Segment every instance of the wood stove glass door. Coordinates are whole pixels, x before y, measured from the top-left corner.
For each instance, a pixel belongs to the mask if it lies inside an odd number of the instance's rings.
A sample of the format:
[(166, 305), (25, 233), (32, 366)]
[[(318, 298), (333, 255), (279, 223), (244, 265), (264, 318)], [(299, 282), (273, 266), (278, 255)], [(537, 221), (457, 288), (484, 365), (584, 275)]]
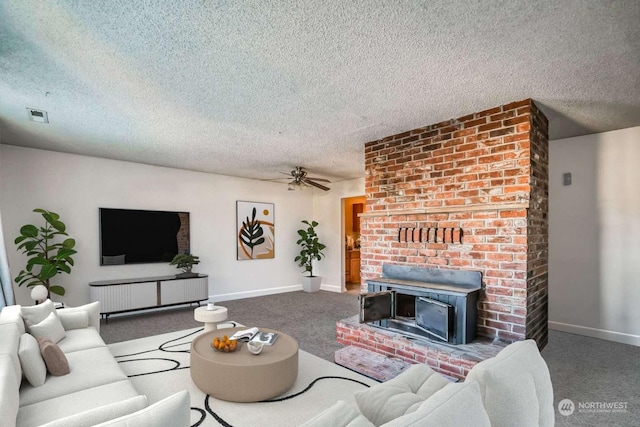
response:
[(360, 309), (360, 323), (364, 323), (391, 318), (393, 317), (393, 302), (394, 296), (392, 291), (384, 291), (382, 292), (368, 293), (359, 295)]
[(454, 306), (439, 301), (424, 297), (420, 297), (416, 299), (416, 325), (427, 333), (444, 341), (448, 341), (453, 329)]

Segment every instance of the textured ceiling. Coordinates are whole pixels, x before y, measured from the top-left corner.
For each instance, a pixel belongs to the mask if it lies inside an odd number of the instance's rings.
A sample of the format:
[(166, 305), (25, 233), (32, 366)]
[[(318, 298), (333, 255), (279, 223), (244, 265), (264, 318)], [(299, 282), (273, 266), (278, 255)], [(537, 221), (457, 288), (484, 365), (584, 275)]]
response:
[[(204, 0), (178, 1), (72, 1), (4, 0), (0, 2), (0, 143), (9, 144), (251, 178), (273, 178), (299, 164), (317, 175), (337, 180), (361, 177), (364, 173), (364, 142), (518, 100), (532, 97), (550, 119), (550, 137), (555, 139), (640, 125), (640, 1), (520, 1), (322, 1), (286, 2), (274, 0), (244, 2)], [(28, 121), (26, 107), (48, 111), (49, 125)]]

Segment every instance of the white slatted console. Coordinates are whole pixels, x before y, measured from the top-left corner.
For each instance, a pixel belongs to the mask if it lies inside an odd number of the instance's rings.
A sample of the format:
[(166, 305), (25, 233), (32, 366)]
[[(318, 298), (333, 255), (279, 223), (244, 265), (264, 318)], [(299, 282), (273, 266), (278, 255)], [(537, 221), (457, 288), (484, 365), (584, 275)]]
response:
[(178, 278), (174, 276), (166, 276), (89, 282), (90, 290), (90, 301), (101, 301), (101, 314), (107, 318), (111, 314), (174, 305), (198, 303), (208, 299), (208, 275), (198, 275), (197, 277), (187, 278)]

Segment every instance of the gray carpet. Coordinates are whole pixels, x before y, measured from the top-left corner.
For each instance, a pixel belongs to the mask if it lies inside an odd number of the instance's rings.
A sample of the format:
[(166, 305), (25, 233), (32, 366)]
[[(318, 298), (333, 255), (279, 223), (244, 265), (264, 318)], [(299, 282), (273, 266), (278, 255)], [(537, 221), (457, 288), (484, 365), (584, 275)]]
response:
[[(555, 405), (564, 399), (571, 399), (576, 407), (574, 413), (565, 417), (556, 411), (556, 426), (640, 426), (640, 370), (637, 365), (640, 360), (640, 348), (582, 336), (554, 331), (550, 331), (548, 346), (541, 352), (549, 367), (553, 384)], [(285, 331), (297, 340), (301, 349), (329, 361), (333, 361), (333, 353), (341, 347), (335, 340), (335, 325), (337, 320), (357, 314), (358, 310), (357, 296), (350, 294), (340, 294), (322, 291), (311, 295), (301, 291), (219, 303), (229, 309), (229, 318), (248, 326), (261, 326)], [(180, 308), (157, 312), (149, 312), (110, 318), (107, 325), (103, 320), (101, 333), (106, 343), (122, 341), (200, 326), (201, 324), (193, 320), (193, 308)], [(595, 406), (616, 402), (626, 403), (626, 412), (597, 412), (595, 407), (588, 412), (579, 408), (579, 404)]]
[[(336, 322), (341, 319), (352, 316), (358, 312), (357, 296), (353, 295), (322, 291), (313, 294), (300, 291), (217, 303), (228, 308), (228, 319), (235, 321), (247, 326), (260, 326), (284, 331), (298, 342), (301, 349), (333, 363), (333, 353), (341, 347), (336, 341)], [(154, 312), (145, 312), (117, 317), (110, 317), (108, 323), (102, 320), (101, 335), (107, 344), (196, 327), (203, 325), (193, 319), (193, 308), (183, 307), (176, 309)]]
[[(583, 336), (555, 331), (549, 331), (549, 344), (543, 349), (542, 354), (550, 370), (554, 391), (554, 399), (556, 407), (561, 400), (570, 399), (574, 402), (575, 410), (573, 414), (564, 417), (556, 411), (556, 426), (640, 426), (640, 348)], [(602, 403), (610, 404), (615, 402), (626, 403), (626, 412), (596, 412), (596, 408), (586, 412), (586, 408), (580, 409), (579, 402), (586, 406)]]

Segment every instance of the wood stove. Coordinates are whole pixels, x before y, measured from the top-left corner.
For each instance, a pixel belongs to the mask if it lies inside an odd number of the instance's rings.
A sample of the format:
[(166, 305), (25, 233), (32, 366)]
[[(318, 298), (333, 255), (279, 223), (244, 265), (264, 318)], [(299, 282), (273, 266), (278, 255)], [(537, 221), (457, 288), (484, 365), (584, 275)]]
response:
[(482, 283), (481, 272), (423, 268), (385, 264), (383, 268), (383, 277), (367, 280), (368, 292), (360, 295), (360, 322), (387, 329), (393, 330), (410, 336), (455, 344), (464, 344), (472, 342), (476, 336), (477, 302)]

